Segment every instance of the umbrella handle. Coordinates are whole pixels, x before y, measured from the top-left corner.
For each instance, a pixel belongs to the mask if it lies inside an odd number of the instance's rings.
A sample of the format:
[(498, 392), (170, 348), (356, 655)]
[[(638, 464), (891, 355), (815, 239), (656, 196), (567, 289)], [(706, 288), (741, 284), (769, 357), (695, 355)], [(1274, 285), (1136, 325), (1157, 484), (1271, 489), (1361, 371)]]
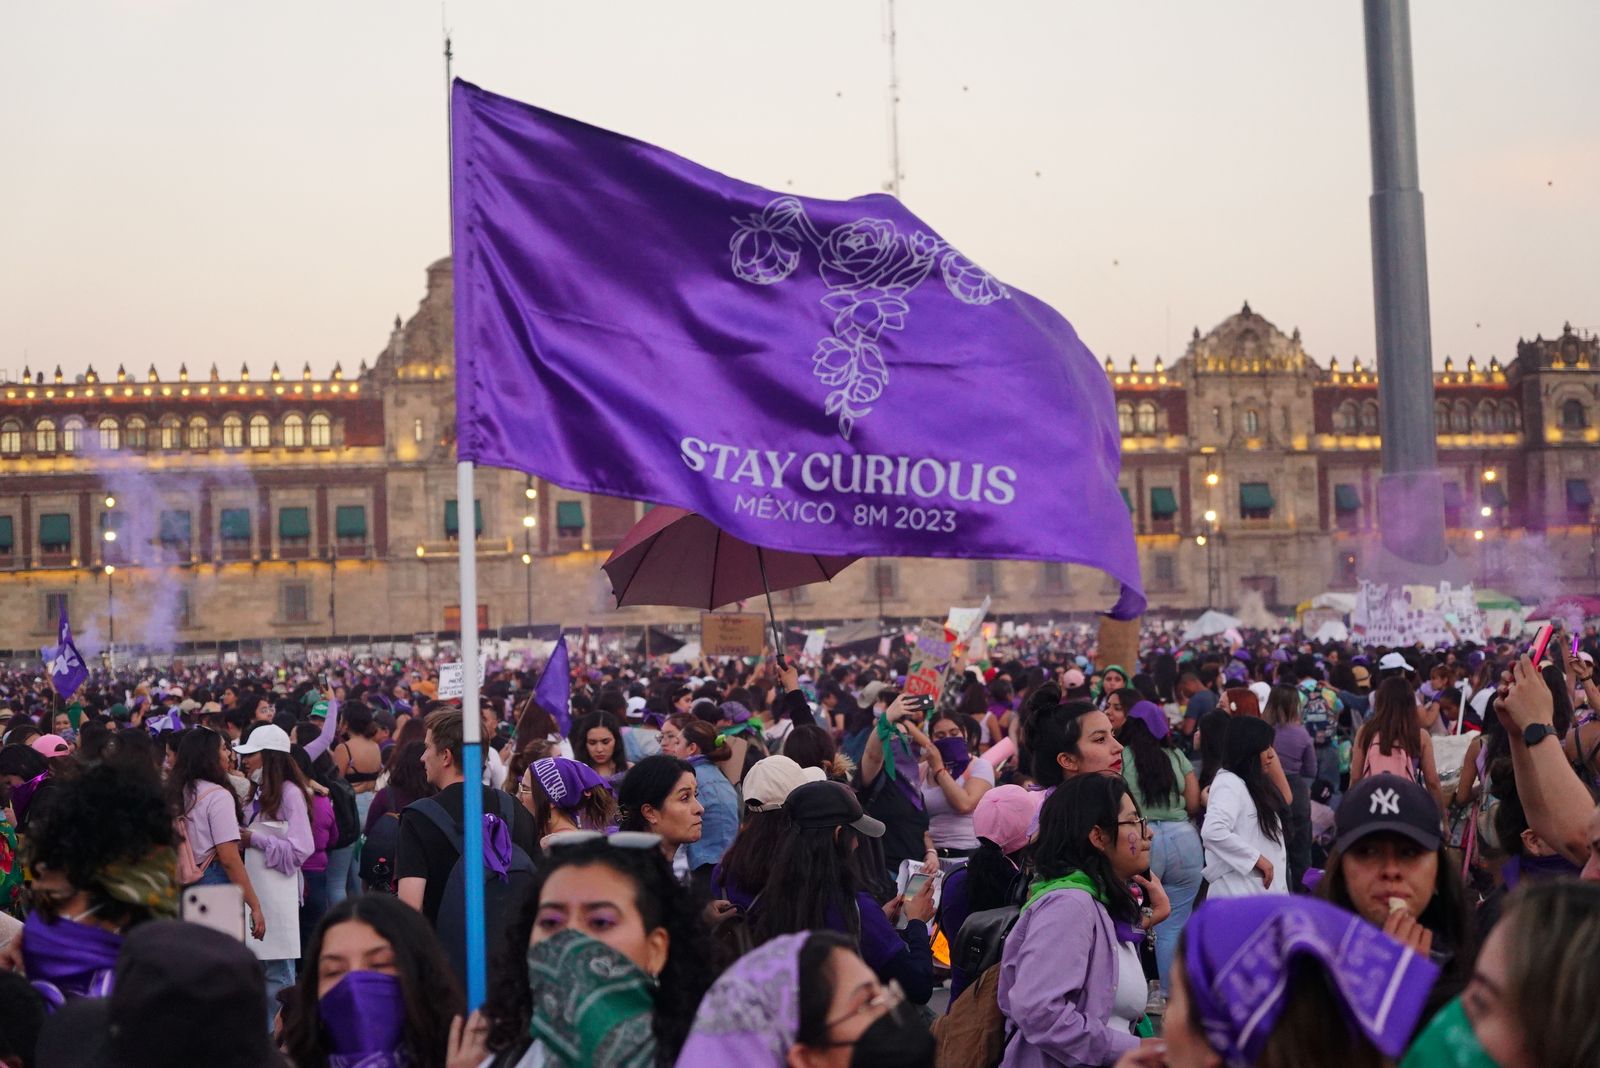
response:
[(776, 659), (780, 669), (786, 669), (787, 666), (783, 652), (784, 648), (776, 620), (771, 597), (770, 588), (765, 567), (763, 550), (758, 546), (756, 549), (759, 569), (769, 615), (769, 619), (774, 639), (774, 650)]

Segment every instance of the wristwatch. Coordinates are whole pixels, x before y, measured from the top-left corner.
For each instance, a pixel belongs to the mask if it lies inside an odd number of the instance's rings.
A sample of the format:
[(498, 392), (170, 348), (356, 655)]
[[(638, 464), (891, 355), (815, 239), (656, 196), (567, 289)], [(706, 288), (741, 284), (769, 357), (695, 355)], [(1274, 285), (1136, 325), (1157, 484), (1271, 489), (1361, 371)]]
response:
[(1548, 737), (1554, 737), (1557, 733), (1553, 725), (1538, 723), (1528, 725), (1524, 730), (1523, 739), (1525, 747), (1531, 748)]

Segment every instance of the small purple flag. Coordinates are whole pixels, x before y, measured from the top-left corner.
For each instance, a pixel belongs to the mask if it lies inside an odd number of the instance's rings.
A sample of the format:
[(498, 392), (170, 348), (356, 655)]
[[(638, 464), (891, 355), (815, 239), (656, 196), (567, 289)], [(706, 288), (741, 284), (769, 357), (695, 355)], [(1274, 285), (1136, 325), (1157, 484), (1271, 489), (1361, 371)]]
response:
[(1131, 518), (1118, 488), (1120, 445), (1112, 390), (1102, 367), (1061, 314), (993, 277), (887, 194), (832, 201), (781, 194), (724, 176), (655, 147), (456, 82), (452, 95), (455, 345), (457, 368), (457, 451), (461, 459), (535, 473), (573, 489), (684, 507), (754, 545), (803, 553), (1057, 560), (1100, 568), (1123, 584), (1114, 615), (1128, 619), (1144, 608)]
[(564, 634), (560, 634), (534, 691), (534, 699), (556, 719), (563, 737), (571, 730), (570, 703), (571, 681), (568, 651)]
[(63, 699), (70, 698), (88, 677), (89, 671), (74, 643), (68, 619), (67, 608), (63, 602), (58, 625), (58, 646), (41, 648), (41, 653), (52, 686)]

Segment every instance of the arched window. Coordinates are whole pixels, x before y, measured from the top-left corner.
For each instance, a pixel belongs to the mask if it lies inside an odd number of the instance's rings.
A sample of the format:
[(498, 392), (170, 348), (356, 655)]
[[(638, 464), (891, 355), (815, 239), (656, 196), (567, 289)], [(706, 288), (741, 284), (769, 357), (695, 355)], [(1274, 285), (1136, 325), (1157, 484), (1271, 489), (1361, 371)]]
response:
[(159, 425), (159, 447), (163, 450), (178, 450), (182, 444), (182, 421), (177, 415), (169, 415), (161, 418)]
[(1117, 418), (1119, 434), (1128, 435), (1133, 434), (1134, 424), (1132, 403), (1125, 401), (1117, 403)]
[(81, 450), (83, 442), (83, 437), (86, 424), (82, 418), (77, 416), (69, 416), (64, 421), (62, 431), (62, 451), (69, 453), (75, 453)]
[(209, 448), (209, 423), (205, 417), (196, 415), (190, 418), (188, 430), (188, 447), (192, 450), (204, 450)]
[(1474, 430), (1481, 433), (1492, 433), (1500, 430), (1498, 412), (1494, 402), (1487, 399), (1480, 401), (1476, 409), (1474, 420), (1475, 424)]
[(237, 449), (243, 447), (244, 441), (244, 428), (242, 419), (239, 415), (230, 413), (225, 416), (222, 423), (222, 444), (225, 449)]
[(1347, 400), (1340, 405), (1336, 411), (1334, 421), (1334, 431), (1353, 433), (1359, 429), (1359, 410), (1355, 401)]
[(1511, 401), (1503, 401), (1500, 406), (1500, 414), (1501, 426), (1507, 431), (1521, 431), (1521, 424), (1520, 409), (1516, 403)]
[(249, 444), (251, 448), (270, 448), (271, 440), (270, 422), (267, 417), (261, 413), (251, 416), (249, 423)]
[(1373, 400), (1368, 400), (1361, 405), (1360, 416), (1361, 430), (1365, 433), (1377, 433), (1379, 426), (1379, 410), (1377, 402)]
[(1139, 404), (1136, 410), (1136, 430), (1138, 434), (1147, 435), (1156, 433), (1157, 425), (1157, 413), (1155, 405), (1151, 402), (1145, 401)]
[(45, 418), (38, 421), (35, 427), (35, 451), (41, 453), (55, 453), (57, 446), (57, 430), (55, 422), (51, 419)]
[(147, 446), (147, 423), (143, 416), (134, 415), (129, 417), (126, 423), (125, 430), (126, 445), (128, 449), (143, 451)]
[(1259, 434), (1260, 430), (1260, 417), (1258, 411), (1253, 409), (1246, 409), (1243, 415), (1242, 426), (1244, 434), (1252, 436)]
[(310, 419), (310, 446), (315, 447), (328, 447), (331, 443), (331, 425), (328, 415), (319, 412), (312, 415)]
[(105, 451), (115, 451), (119, 449), (121, 434), (119, 425), (113, 417), (103, 417), (97, 424), (100, 448)]
[(284, 438), (283, 443), (285, 447), (292, 448), (303, 447), (305, 443), (304, 434), (304, 418), (298, 414), (290, 414), (284, 418), (283, 424)]
[(1453, 433), (1462, 434), (1470, 432), (1470, 410), (1466, 400), (1457, 400), (1452, 407), (1451, 422), (1451, 429)]
[(1435, 414), (1436, 434), (1448, 434), (1450, 429), (1450, 407), (1447, 401), (1436, 401), (1434, 408)]
[(21, 449), (22, 426), (19, 420), (13, 419), (8, 419), (0, 423), (0, 454), (10, 455), (14, 456), (20, 453)]
[(1587, 413), (1584, 405), (1581, 400), (1574, 398), (1563, 402), (1560, 409), (1560, 425), (1563, 430), (1577, 430), (1586, 428), (1588, 424)]

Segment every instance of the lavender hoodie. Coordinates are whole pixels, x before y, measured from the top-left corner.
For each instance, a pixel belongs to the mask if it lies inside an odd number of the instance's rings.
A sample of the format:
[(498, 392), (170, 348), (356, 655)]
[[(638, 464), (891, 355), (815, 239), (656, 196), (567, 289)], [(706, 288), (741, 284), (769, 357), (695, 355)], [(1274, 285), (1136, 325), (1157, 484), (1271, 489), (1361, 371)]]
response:
[(1004, 945), (998, 987), (998, 1005), (1007, 1021), (1007, 1032), (1017, 1029), (1003, 1053), (1002, 1068), (1031, 1068), (1060, 1065), (1097, 1066), (1113, 1064), (1121, 1054), (1138, 1046), (1141, 1040), (1129, 1031), (1109, 1028), (1118, 978), (1114, 925), (1106, 910), (1082, 890), (1062, 889), (1048, 893), (1022, 912)]

